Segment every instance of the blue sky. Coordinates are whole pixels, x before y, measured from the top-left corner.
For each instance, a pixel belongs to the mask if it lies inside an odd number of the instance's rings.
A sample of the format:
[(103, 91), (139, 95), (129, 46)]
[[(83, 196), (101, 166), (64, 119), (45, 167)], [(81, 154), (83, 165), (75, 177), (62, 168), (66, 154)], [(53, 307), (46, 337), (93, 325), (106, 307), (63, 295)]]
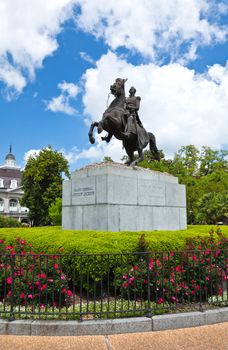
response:
[(55, 149), (63, 152), (69, 161), (72, 170), (92, 162), (101, 161), (106, 154), (118, 162), (124, 154), (121, 143), (115, 139), (107, 146), (96, 134), (96, 145), (90, 145), (87, 134), (90, 122), (100, 119), (105, 108), (110, 84), (118, 77), (127, 78), (126, 91), (133, 85), (141, 97), (140, 117), (148, 131), (152, 131), (156, 135), (158, 148), (163, 149), (167, 157), (171, 157), (182, 145), (193, 144), (199, 147), (203, 145), (218, 149), (228, 147), (228, 9), (228, 1), (200, 0), (149, 0), (115, 0), (53, 0), (48, 2), (44, 0), (0, 0), (0, 30), (2, 34), (0, 38), (0, 162), (2, 164), (11, 144), (19, 166), (24, 166), (26, 157), (33, 152), (49, 145)]

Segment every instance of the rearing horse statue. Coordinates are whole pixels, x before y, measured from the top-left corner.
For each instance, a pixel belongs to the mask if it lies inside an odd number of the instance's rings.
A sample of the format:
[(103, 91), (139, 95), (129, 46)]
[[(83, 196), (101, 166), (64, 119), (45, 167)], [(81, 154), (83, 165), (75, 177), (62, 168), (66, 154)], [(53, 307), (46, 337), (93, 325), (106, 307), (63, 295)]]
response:
[[(89, 139), (92, 144), (94, 144), (95, 140), (93, 136), (93, 131), (96, 126), (99, 134), (104, 130), (108, 132), (107, 136), (101, 138), (104, 141), (109, 142), (113, 136), (122, 141), (127, 154), (129, 158), (129, 160), (127, 164), (133, 166), (143, 159), (143, 149), (149, 144), (150, 150), (154, 158), (159, 161), (160, 159), (160, 155), (156, 145), (156, 141), (155, 137), (151, 132), (147, 132), (142, 125), (137, 112), (139, 108), (139, 102), (140, 98), (134, 96), (136, 90), (132, 87), (129, 92), (130, 92), (129, 98), (125, 98), (125, 91), (124, 86), (127, 79), (123, 79), (117, 78), (114, 84), (110, 86), (110, 92), (116, 97), (111, 103), (104, 113), (101, 121), (92, 123), (89, 132)], [(134, 151), (138, 151), (139, 157), (134, 161)]]

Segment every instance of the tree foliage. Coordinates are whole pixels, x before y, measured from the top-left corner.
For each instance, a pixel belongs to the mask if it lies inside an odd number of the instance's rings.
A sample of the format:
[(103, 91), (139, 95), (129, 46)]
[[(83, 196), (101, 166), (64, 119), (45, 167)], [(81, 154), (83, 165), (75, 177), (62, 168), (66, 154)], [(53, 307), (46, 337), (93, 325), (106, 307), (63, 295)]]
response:
[(56, 200), (50, 205), (49, 210), (49, 216), (53, 225), (57, 226), (61, 225), (62, 219), (62, 199), (60, 198), (56, 198)]
[(163, 172), (167, 172), (178, 177), (179, 183), (187, 185), (186, 186), (188, 223), (213, 224), (219, 221), (228, 221), (228, 215), (228, 151), (224, 150), (214, 150), (209, 147), (204, 146), (199, 150), (193, 145), (188, 145), (180, 148), (175, 155), (173, 159), (165, 159), (164, 155), (161, 151), (161, 161), (159, 162), (153, 160), (149, 151), (144, 151), (144, 160), (139, 165), (146, 168)]
[(29, 215), (33, 225), (36, 226), (46, 225), (50, 223), (49, 210), (50, 205), (55, 202), (55, 199), (62, 196), (62, 173), (69, 177), (68, 163), (61, 153), (55, 151), (50, 147), (42, 149), (39, 155), (34, 155), (29, 158), (22, 176), (22, 183), (24, 194), (21, 200), (21, 204), (29, 208)]

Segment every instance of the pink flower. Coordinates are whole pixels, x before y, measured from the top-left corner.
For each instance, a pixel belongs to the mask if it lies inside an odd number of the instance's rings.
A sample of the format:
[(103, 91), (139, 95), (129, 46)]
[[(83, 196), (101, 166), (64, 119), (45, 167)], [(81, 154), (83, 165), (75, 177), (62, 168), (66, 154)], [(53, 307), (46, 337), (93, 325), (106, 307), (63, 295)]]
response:
[(57, 268), (59, 267), (57, 263), (55, 263), (54, 266), (55, 269), (59, 269)]
[(6, 280), (7, 283), (10, 284), (12, 283), (12, 277), (8, 277)]
[(176, 301), (176, 297), (172, 296), (171, 299), (172, 302), (175, 302)]
[(68, 297), (69, 296), (73, 296), (73, 294), (69, 289), (67, 292)]
[(5, 247), (6, 250), (10, 250), (14, 248), (13, 246), (9, 246)]
[(67, 278), (63, 275), (61, 275), (61, 280), (65, 280)]
[(4, 240), (2, 239), (1, 238), (0, 243), (4, 243)]
[(33, 299), (33, 295), (32, 294), (28, 294), (28, 299)]
[(132, 278), (129, 278), (129, 284), (133, 284), (135, 278), (134, 277), (130, 277)]

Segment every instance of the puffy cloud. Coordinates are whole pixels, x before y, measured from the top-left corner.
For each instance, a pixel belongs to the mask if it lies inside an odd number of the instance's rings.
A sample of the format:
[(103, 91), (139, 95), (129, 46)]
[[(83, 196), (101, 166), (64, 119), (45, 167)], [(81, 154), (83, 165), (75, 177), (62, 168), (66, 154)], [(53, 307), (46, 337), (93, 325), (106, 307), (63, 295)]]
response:
[(33, 79), (35, 74), (35, 69), (42, 67), (42, 64), (45, 57), (52, 54), (57, 49), (58, 45), (56, 40), (56, 36), (61, 30), (62, 23), (72, 15), (72, 6), (75, 1), (69, 0), (57, 0), (53, 1), (39, 0), (22, 0), (18, 1), (12, 0), (2, 0), (0, 3), (0, 30), (1, 34), (0, 45), (0, 79), (5, 85), (11, 89), (11, 92), (20, 93), (23, 89), (29, 79)]
[[(110, 52), (106, 55), (102, 56), (98, 62), (96, 67), (88, 69), (84, 75), (85, 91), (83, 102), (87, 119), (91, 121), (100, 120), (106, 107), (106, 96), (109, 91), (109, 87), (116, 77), (128, 78), (126, 85), (126, 93), (132, 84), (136, 87), (137, 93), (142, 99), (139, 114), (147, 130), (153, 132), (157, 139), (158, 148), (163, 149), (168, 156), (173, 154), (181, 145), (193, 144), (199, 147), (205, 145), (217, 148), (226, 143), (228, 138), (228, 130), (225, 126), (227, 122), (228, 100), (228, 66), (215, 65), (209, 68), (205, 74), (199, 74), (177, 63), (173, 64), (165, 65), (161, 67), (151, 63), (146, 65), (134, 66), (119, 58), (114, 53)], [(106, 148), (102, 154), (109, 155), (110, 148)], [(99, 146), (101, 142), (95, 147), (99, 150), (106, 145)], [(121, 142), (119, 144), (121, 148)]]
[(41, 151), (41, 149), (38, 149), (34, 150), (36, 149), (32, 149), (30, 150), (29, 150), (25, 153), (24, 158), (24, 163), (26, 164), (30, 157), (37, 157)]
[(76, 110), (76, 109), (71, 106), (70, 105), (70, 101), (74, 100), (79, 92), (79, 88), (76, 84), (64, 82), (58, 84), (58, 88), (61, 90), (61, 94), (57, 97), (53, 97), (51, 101), (48, 102), (44, 102), (46, 103), (46, 109), (51, 111), (54, 112), (61, 112), (70, 115), (75, 115), (77, 111)]
[[(36, 69), (41, 68), (44, 60), (48, 56), (53, 54), (58, 47), (57, 36), (62, 29), (66, 20), (74, 17), (76, 26), (84, 31), (104, 40), (112, 50), (122, 47), (138, 52), (156, 62), (161, 59), (164, 54), (174, 61), (180, 60), (184, 63), (197, 57), (197, 48), (201, 45), (208, 45), (226, 40), (227, 29), (219, 24), (220, 16), (227, 13), (228, 7), (225, 1), (217, 2), (213, 0), (190, 0), (186, 1), (180, 0), (140, 0), (98, 0), (94, 1), (88, 0), (55, 0), (51, 1), (43, 0), (1, 0), (0, 5), (0, 79), (9, 90), (7, 97), (9, 99), (22, 92), (28, 81), (34, 79)], [(81, 51), (81, 57), (93, 64), (93, 59)]]
[(164, 53), (168, 54), (172, 60), (178, 59), (184, 54), (185, 60), (195, 59), (197, 47), (201, 45), (209, 45), (216, 42), (221, 42), (225, 40), (228, 29), (218, 24), (219, 17), (228, 11), (228, 7), (223, 0), (218, 3), (212, 0), (189, 0), (185, 1), (181, 0), (123, 0), (98, 0), (94, 1), (88, 0), (78, 0), (77, 2), (80, 6), (80, 11), (75, 19), (77, 26), (99, 38), (103, 38), (113, 51), (121, 46), (138, 52), (153, 59), (161, 59)]
[(105, 156), (107, 156), (111, 157), (114, 161), (119, 162), (124, 155), (125, 153), (122, 147), (122, 143), (117, 140), (113, 138), (108, 145), (106, 142), (102, 141), (96, 135), (96, 140), (97, 144), (96, 147), (92, 146), (91, 146), (87, 149), (85, 149), (81, 150), (76, 147), (74, 147), (68, 151), (64, 149), (59, 150), (68, 161), (70, 165), (75, 164), (80, 160), (84, 160), (90, 162), (95, 162), (103, 160)]

